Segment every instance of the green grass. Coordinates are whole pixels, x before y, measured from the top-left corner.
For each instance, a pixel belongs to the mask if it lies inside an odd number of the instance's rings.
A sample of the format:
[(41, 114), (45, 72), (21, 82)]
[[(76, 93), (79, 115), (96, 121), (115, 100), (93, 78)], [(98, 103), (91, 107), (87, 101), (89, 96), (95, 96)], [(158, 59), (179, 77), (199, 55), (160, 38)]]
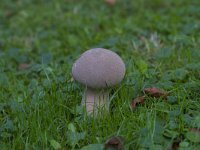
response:
[[(64, 0), (60, 1), (54, 0), (49, 1), (45, 0), (2, 0), (0, 6), (0, 141), (1, 149), (54, 149), (59, 148), (66, 149), (80, 149), (84, 146), (91, 144), (102, 144), (112, 136), (123, 136), (125, 149), (158, 149), (163, 150), (170, 146), (176, 141), (180, 142), (180, 149), (200, 150), (199, 131), (196, 138), (189, 130), (193, 128), (200, 128), (200, 38), (199, 34), (200, 26), (200, 1), (196, 0), (149, 0), (120, 0), (113, 6), (106, 5), (103, 1), (87, 0)], [(85, 116), (80, 105), (84, 87), (72, 81), (71, 70), (72, 64), (84, 51), (95, 47), (101, 47), (113, 50), (121, 56), (126, 65), (126, 75), (122, 84), (114, 88), (111, 97), (110, 114), (95, 119)], [(142, 95), (142, 90), (146, 87), (158, 87), (171, 93), (167, 100), (147, 97), (144, 105), (139, 105), (135, 110), (130, 110), (130, 105), (132, 98)], [(30, 64), (29, 69), (19, 70), (18, 66), (23, 63)]]

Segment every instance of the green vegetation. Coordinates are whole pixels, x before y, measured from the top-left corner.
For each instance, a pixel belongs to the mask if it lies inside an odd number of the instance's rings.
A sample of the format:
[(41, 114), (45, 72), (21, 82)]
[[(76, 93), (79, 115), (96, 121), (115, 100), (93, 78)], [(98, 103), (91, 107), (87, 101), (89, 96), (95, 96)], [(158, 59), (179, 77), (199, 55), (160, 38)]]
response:
[[(200, 150), (200, 38), (199, 34), (200, 28), (200, 0), (119, 0), (115, 5), (111, 6), (102, 1), (86, 0), (1, 0), (0, 7), (0, 145), (2, 150), (19, 149), (80, 149), (88, 144), (90, 146), (84, 149), (102, 149), (102, 145), (109, 138), (113, 136), (121, 136), (124, 141), (124, 149), (140, 149), (163, 150), (173, 145), (183, 149)], [(83, 91), (83, 87), (73, 81), (71, 74), (71, 68), (74, 61), (86, 50), (95, 47), (101, 47), (111, 49), (120, 55), (126, 64), (126, 76), (122, 84), (113, 89), (111, 97), (110, 114), (94, 119), (86, 116), (80, 104)], [(130, 104), (132, 99), (142, 95), (144, 87), (156, 87), (169, 92), (168, 99), (147, 97), (143, 105), (139, 103), (136, 108), (131, 111)]]

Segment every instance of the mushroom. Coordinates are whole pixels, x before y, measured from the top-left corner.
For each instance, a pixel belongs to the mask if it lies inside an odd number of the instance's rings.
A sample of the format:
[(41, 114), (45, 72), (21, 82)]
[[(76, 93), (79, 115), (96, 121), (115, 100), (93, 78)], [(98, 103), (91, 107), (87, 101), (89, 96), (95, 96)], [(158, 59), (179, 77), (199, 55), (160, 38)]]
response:
[(125, 73), (125, 65), (121, 58), (115, 53), (109, 50), (101, 48), (96, 48), (85, 51), (81, 56), (73, 65), (72, 70), (72, 75), (74, 79), (78, 82), (86, 86), (85, 92), (82, 98), (82, 105), (86, 107), (86, 111), (90, 114), (93, 112), (96, 114), (98, 111), (98, 109), (102, 109), (104, 106), (107, 110), (109, 106), (109, 88), (114, 86), (120, 83), (124, 77)]

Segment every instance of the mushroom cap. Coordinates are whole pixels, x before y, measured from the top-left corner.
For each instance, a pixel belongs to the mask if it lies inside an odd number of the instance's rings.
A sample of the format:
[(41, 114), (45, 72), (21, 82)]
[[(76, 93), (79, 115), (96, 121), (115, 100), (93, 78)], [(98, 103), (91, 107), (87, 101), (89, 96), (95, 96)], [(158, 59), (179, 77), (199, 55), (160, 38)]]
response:
[(95, 49), (88, 50), (82, 54), (80, 58), (75, 62), (72, 68), (72, 74), (74, 79), (82, 84), (86, 86), (94, 89), (107, 88), (111, 87), (121, 82), (124, 77), (125, 73), (125, 65), (121, 58), (115, 53), (109, 50), (108, 50), (101, 48), (93, 48)]

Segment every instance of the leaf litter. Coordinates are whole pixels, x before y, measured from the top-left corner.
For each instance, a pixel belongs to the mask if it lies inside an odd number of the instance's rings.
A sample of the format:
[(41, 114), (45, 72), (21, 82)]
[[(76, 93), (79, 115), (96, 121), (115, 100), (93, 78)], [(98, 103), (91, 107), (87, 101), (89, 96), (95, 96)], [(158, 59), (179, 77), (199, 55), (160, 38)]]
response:
[(146, 95), (150, 97), (158, 98), (162, 98), (166, 99), (169, 94), (167, 94), (169, 93), (165, 91), (155, 87), (149, 87), (151, 88), (146, 88), (143, 90), (144, 94), (144, 95), (138, 97), (132, 100), (130, 105), (131, 109), (137, 108), (135, 107), (139, 104), (144, 104), (146, 96)]

